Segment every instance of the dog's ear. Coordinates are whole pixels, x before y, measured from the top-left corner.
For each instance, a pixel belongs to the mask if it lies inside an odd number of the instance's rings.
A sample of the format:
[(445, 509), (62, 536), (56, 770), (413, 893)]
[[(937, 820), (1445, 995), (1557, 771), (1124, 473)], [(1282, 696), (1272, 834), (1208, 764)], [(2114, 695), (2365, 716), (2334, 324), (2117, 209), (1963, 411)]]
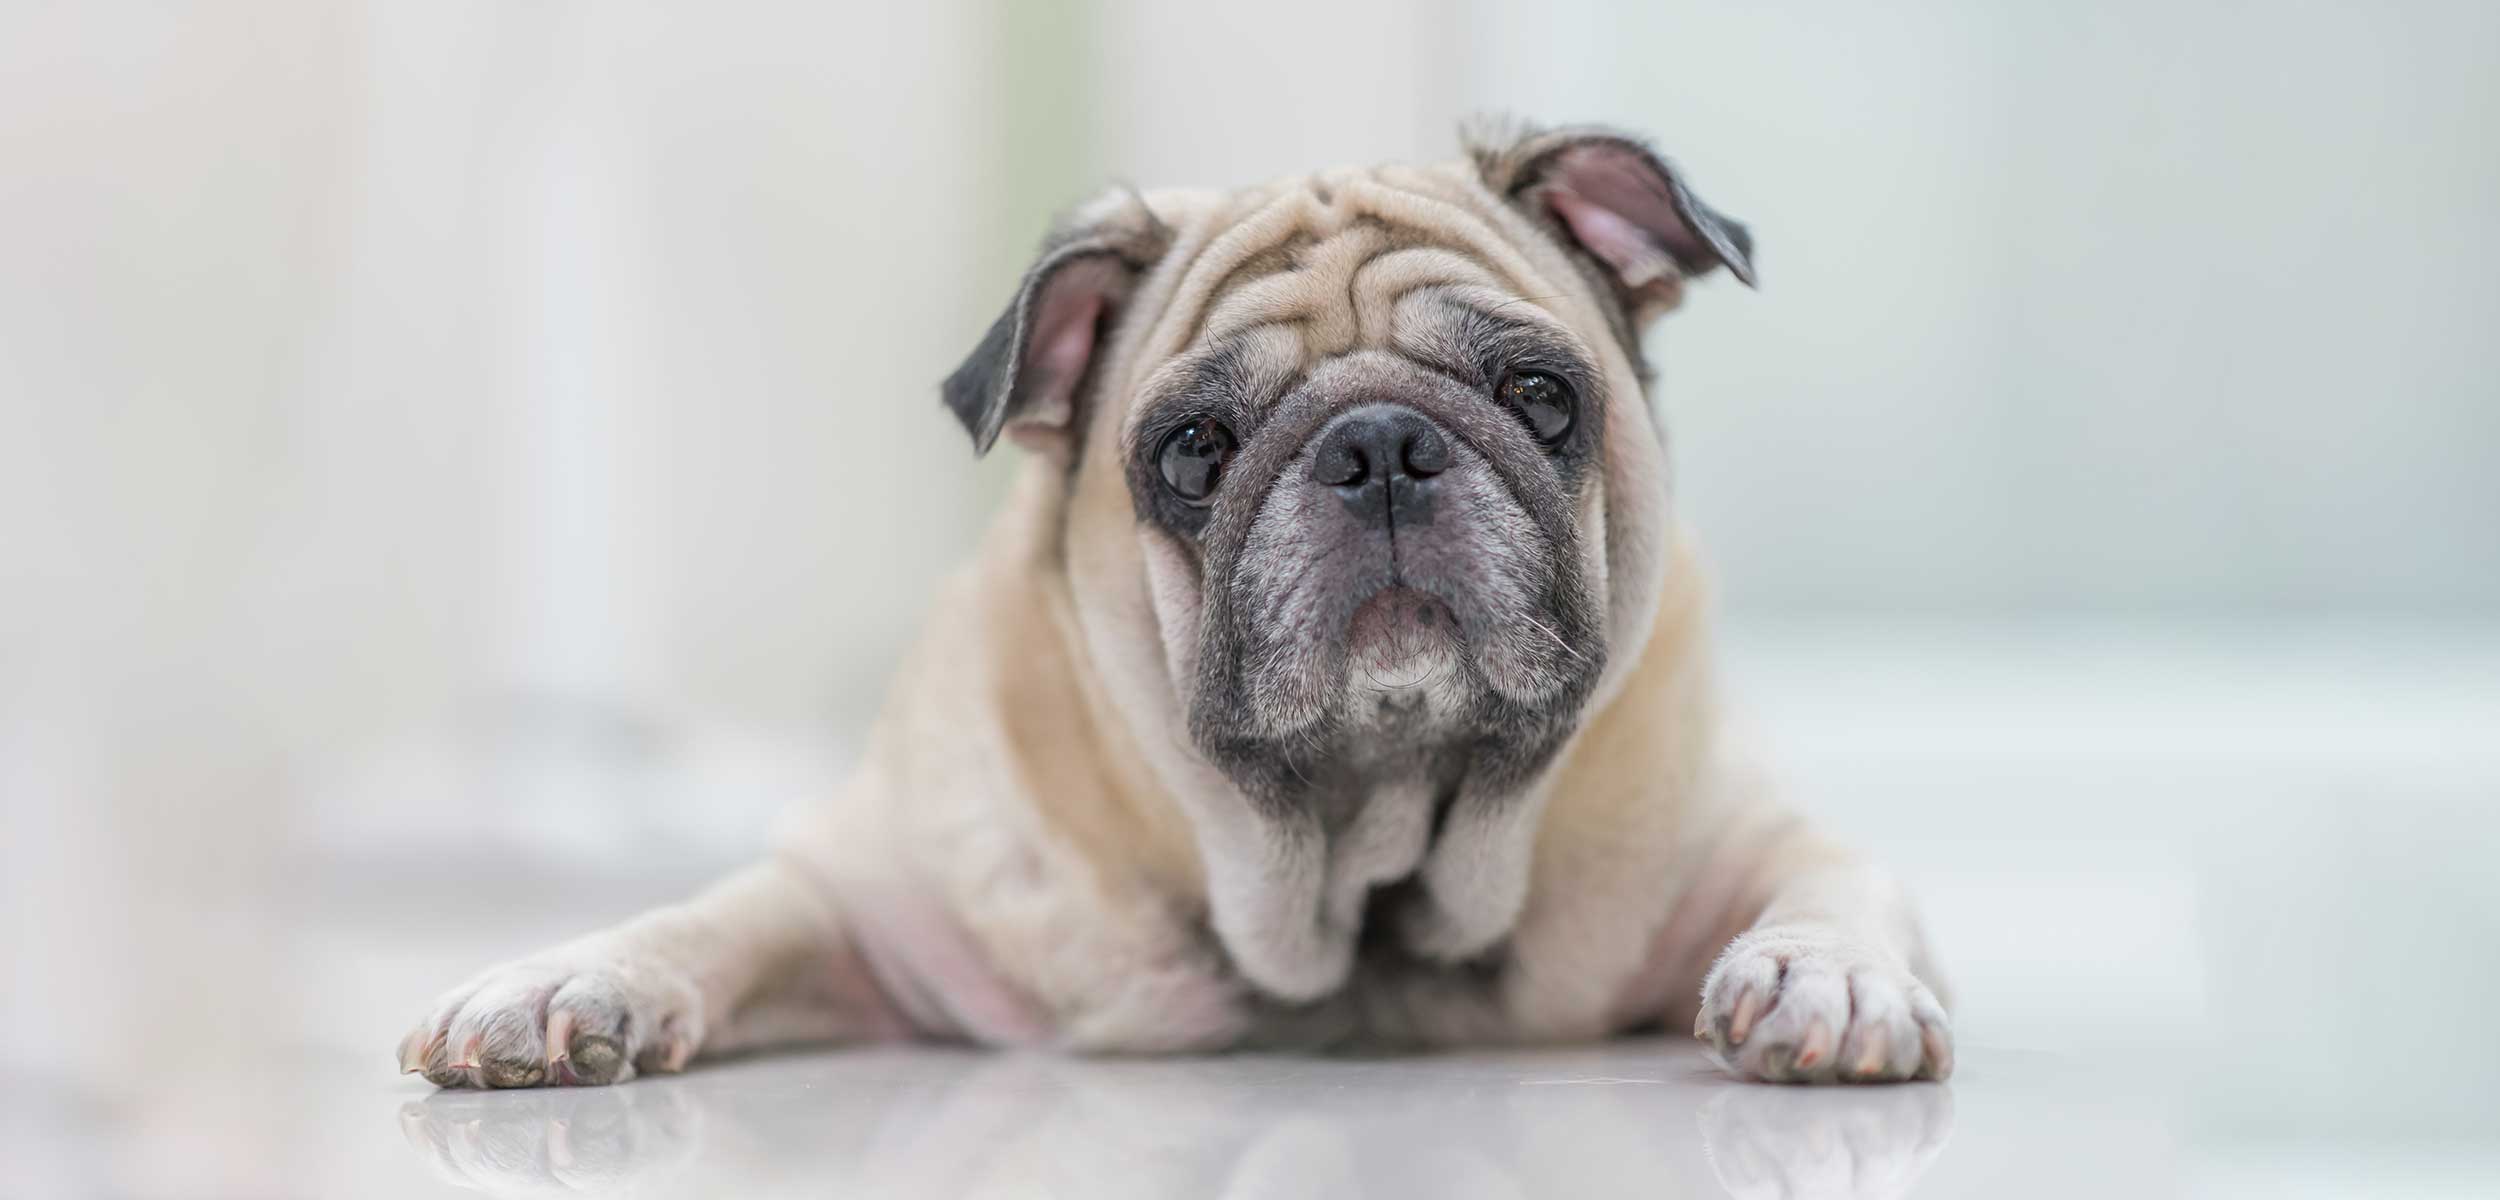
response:
[(1002, 431), (1028, 450), (1072, 461), (1081, 422), (1076, 408), (1095, 353), (1137, 280), (1170, 245), (1170, 233), (1134, 192), (1121, 191), (1106, 196), (1063, 220), (1023, 279), (1018, 294), (962, 364), (940, 386), (944, 403), (964, 425), (978, 454), (986, 454)]
[(1673, 307), (1681, 296), (1681, 280), (1723, 266), (1748, 286), (1754, 285), (1753, 242), (1745, 226), (1703, 205), (1671, 165), (1640, 140), (1618, 132), (1596, 128), (1569, 128), (1550, 131), (1529, 130), (1502, 139), (1470, 139), (1470, 150), (1485, 186), (1515, 203), (1593, 257), (1608, 271), (1636, 325)]

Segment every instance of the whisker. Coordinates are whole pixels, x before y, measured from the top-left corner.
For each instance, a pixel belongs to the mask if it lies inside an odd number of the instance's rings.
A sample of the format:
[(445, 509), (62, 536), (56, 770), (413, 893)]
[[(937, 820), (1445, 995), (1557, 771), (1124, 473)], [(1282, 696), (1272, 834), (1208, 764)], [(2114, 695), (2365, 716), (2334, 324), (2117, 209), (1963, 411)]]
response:
[(1564, 653), (1576, 662), (1584, 666), (1588, 665), (1588, 659), (1569, 645), (1552, 629), (1531, 615), (1521, 613), (1521, 618), (1545, 634)]

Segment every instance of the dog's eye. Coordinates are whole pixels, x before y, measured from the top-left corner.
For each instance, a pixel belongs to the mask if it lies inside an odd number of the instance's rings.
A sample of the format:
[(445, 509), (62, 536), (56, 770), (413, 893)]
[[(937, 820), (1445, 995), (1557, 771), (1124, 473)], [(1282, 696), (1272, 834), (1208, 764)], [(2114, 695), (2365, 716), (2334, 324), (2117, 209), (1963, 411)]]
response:
[(1165, 435), (1158, 452), (1160, 473), (1167, 486), (1182, 499), (1194, 504), (1206, 503), (1216, 489), (1223, 469), (1237, 448), (1232, 430), (1220, 422), (1207, 418), (1197, 418)]
[(1504, 378), (1497, 391), (1498, 398), (1519, 414), (1540, 441), (1550, 446), (1561, 442), (1572, 430), (1576, 417), (1576, 398), (1570, 386), (1557, 376), (1542, 371), (1523, 370), (1512, 372)]

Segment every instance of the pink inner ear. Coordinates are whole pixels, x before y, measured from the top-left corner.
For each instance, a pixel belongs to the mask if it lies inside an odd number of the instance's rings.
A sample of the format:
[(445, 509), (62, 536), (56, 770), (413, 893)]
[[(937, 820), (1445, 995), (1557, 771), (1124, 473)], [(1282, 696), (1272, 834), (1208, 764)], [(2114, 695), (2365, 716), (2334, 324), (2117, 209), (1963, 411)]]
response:
[(1095, 347), (1099, 324), (1109, 294), (1125, 279), (1123, 265), (1108, 257), (1074, 262), (1062, 268), (1047, 282), (1031, 313), (1032, 331), (1027, 344), (1027, 360), (1019, 371), (1013, 413), (1005, 431), (1020, 444), (1031, 448), (1066, 429), (1073, 419), (1074, 392), (1083, 377)]
[(1678, 271), (1674, 259), (1643, 228), (1614, 211), (1558, 186), (1547, 194), (1547, 204), (1561, 217), (1580, 244), (1614, 269), (1625, 286), (1637, 289), (1657, 279), (1674, 277)]
[(1073, 392), (1091, 356), (1103, 297), (1090, 293), (1068, 303), (1063, 311), (1043, 314), (1044, 325), (1037, 330), (1027, 377), (1030, 390), (1013, 424), (1065, 426), (1072, 417)]
[(1576, 146), (1557, 155), (1547, 172), (1547, 204), (1562, 217), (1581, 244), (1616, 269), (1628, 287), (1639, 287), (1655, 279), (1705, 271), (1721, 258), (1679, 210), (1669, 183), (1648, 158), (1632, 147), (1604, 142)]

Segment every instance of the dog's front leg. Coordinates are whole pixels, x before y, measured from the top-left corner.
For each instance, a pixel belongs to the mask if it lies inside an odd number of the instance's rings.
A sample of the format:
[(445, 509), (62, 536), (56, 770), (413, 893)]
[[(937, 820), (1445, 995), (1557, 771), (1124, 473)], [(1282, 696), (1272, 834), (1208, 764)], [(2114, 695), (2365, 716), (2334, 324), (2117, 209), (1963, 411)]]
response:
[(1727, 1068), (1750, 1078), (1786, 1082), (1867, 1082), (1950, 1076), (1954, 1062), (1950, 1023), (1936, 993), (1924, 940), (1908, 898), (1886, 873), (1833, 849), (1800, 828), (1781, 840), (1769, 858), (1769, 902), (1753, 925), (1725, 948), (1706, 977), (1694, 1033), (1709, 1043)]
[(777, 857), (741, 870), (687, 901), (484, 972), (446, 993), (400, 1045), (401, 1066), (441, 1086), (517, 1087), (621, 1082), (638, 1072), (680, 1070), (693, 1056), (770, 1043), (866, 1036), (888, 1031), (895, 1018), (853, 950), (840, 917), (813, 879)]

